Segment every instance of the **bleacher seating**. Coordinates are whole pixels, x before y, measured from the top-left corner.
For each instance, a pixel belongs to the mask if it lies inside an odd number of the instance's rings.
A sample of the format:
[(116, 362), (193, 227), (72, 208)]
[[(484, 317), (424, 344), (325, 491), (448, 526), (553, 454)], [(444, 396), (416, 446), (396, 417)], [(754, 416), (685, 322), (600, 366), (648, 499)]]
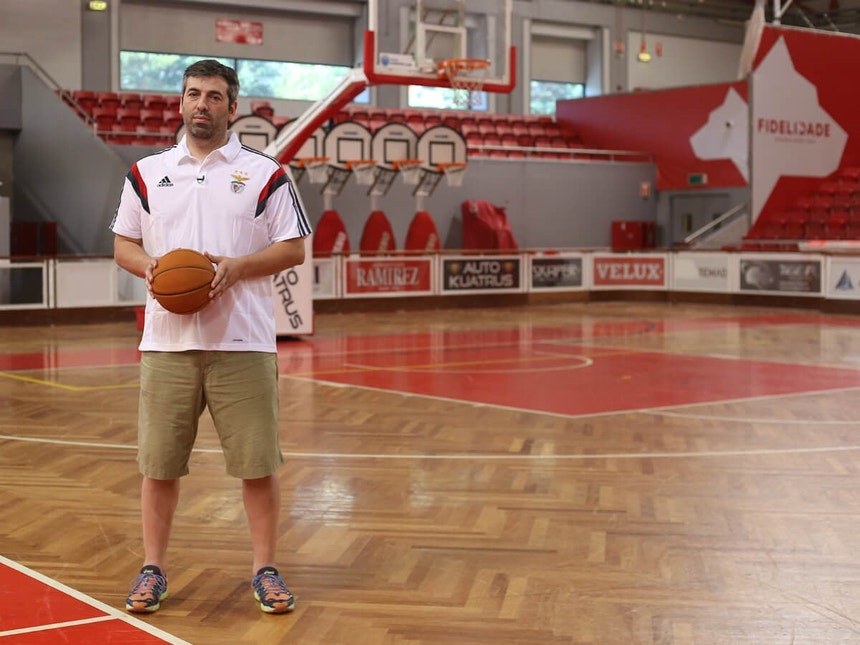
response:
[[(809, 240), (860, 240), (860, 167), (841, 168), (835, 179), (824, 179), (812, 194), (800, 196), (781, 212), (759, 219), (744, 238), (744, 243), (748, 248), (752, 246), (759, 250), (787, 250), (795, 248), (798, 241)], [(778, 240), (779, 244), (764, 244), (759, 241)]]
[[(564, 132), (559, 124), (547, 116), (491, 114), (478, 115), (458, 110), (378, 108), (352, 105), (340, 111), (331, 119), (332, 125), (349, 120), (362, 124), (373, 132), (390, 122), (403, 122), (420, 137), (427, 128), (442, 125), (460, 131), (466, 140), (468, 156), (516, 159), (534, 158), (564, 160), (587, 158), (591, 155), (576, 155), (573, 151), (584, 146), (574, 133)], [(182, 126), (179, 95), (144, 94), (133, 92), (95, 92), (79, 90), (66, 92), (95, 123), (95, 129), (105, 140), (114, 144), (167, 145), (173, 142), (176, 133)], [(273, 124), (276, 131), (292, 119), (276, 115), (273, 106), (266, 100), (253, 100), (250, 104), (251, 114), (238, 117), (257, 116)], [(859, 171), (835, 182), (831, 197), (833, 205), (840, 200), (841, 210), (846, 210), (854, 191), (846, 192), (845, 184), (860, 185)]]

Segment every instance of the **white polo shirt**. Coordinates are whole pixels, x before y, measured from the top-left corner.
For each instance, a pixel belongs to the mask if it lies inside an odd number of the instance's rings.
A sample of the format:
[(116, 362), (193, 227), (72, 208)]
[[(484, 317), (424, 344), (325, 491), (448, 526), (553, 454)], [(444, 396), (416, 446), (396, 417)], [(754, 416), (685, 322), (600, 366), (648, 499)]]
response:
[[(114, 233), (130, 238), (143, 240), (143, 247), (150, 256), (159, 257), (176, 248), (188, 248), (221, 256), (236, 257), (261, 251), (275, 242), (308, 236), (311, 231), (303, 206), (290, 177), (277, 160), (241, 144), (236, 134), (232, 132), (226, 145), (210, 153), (202, 163), (189, 154), (185, 137), (177, 145), (141, 159), (132, 166), (125, 180), (119, 204), (110, 228)], [(199, 313), (183, 315), (169, 313), (148, 295), (143, 336), (139, 347), (141, 351), (223, 350), (276, 352), (276, 341), (272, 276), (240, 280), (220, 298)]]

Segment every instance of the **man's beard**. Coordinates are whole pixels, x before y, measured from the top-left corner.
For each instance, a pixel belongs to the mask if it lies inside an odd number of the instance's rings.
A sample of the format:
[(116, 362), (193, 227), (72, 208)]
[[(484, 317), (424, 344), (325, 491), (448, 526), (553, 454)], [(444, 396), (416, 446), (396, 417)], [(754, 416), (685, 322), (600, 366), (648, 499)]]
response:
[(200, 116), (198, 115), (192, 115), (192, 117), (187, 125), (187, 129), (192, 136), (202, 139), (210, 139), (214, 137), (215, 131), (216, 129), (211, 119), (208, 120), (204, 123), (196, 122), (193, 120), (194, 116)]

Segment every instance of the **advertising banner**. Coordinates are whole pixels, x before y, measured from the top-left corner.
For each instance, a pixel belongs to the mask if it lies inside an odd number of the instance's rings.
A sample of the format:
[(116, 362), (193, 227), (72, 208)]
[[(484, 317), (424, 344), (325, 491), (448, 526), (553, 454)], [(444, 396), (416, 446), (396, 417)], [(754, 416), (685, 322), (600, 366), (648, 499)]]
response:
[(739, 278), (739, 287), (741, 292), (767, 292), (781, 294), (816, 296), (822, 294), (822, 262), (820, 258), (812, 259), (791, 259), (787, 257), (776, 257), (769, 256), (744, 256), (740, 257)]
[(258, 21), (250, 21), (226, 19), (216, 19), (216, 42), (221, 43), (228, 43), (254, 45), (258, 46), (263, 44), (263, 23)]
[(331, 258), (320, 258), (313, 260), (313, 296), (315, 300), (332, 299), (338, 297), (337, 286), (337, 271), (339, 259)]
[(549, 256), (532, 256), (530, 264), (530, 291), (553, 291), (580, 290), (584, 288), (583, 255), (556, 254)]
[(273, 291), (276, 327), (276, 335), (281, 336), (308, 335), (313, 333), (313, 279), (314, 269), (312, 259), (312, 248), (311, 235), (305, 239), (306, 251), (306, 259), (303, 264), (278, 273), (273, 278)]
[(682, 291), (727, 293), (731, 291), (732, 279), (729, 255), (725, 253), (689, 253), (679, 252), (672, 257), (672, 289)]
[(345, 259), (345, 272), (344, 296), (349, 297), (433, 295), (433, 258), (425, 257), (407, 259), (399, 258), (380, 257), (373, 259)]
[(857, 62), (860, 58), (860, 40), (854, 35), (803, 29), (782, 28), (768, 25), (764, 28), (754, 64), (752, 100), (751, 136), (753, 168), (751, 188), (753, 221), (762, 216), (768, 217), (789, 207), (797, 197), (811, 194), (822, 181), (829, 177), (841, 166), (856, 165), (860, 160), (860, 138), (848, 136), (856, 120), (856, 108), (860, 93), (857, 84), (845, 81), (856, 76)]
[(618, 255), (604, 255), (594, 254), (593, 259), (593, 285), (595, 289), (667, 289), (667, 256), (660, 254), (636, 255), (632, 254)]
[(521, 278), (522, 262), (520, 256), (462, 256), (442, 259), (442, 294), (467, 293), (484, 293), (519, 292), (523, 291)]
[(683, 190), (748, 186), (749, 128), (748, 84), (744, 80), (739, 82), (655, 90), (641, 93), (619, 93), (557, 102), (557, 121), (573, 124), (584, 140), (597, 147), (605, 149), (653, 151), (657, 170), (656, 186), (658, 190)]
[(846, 300), (860, 300), (860, 258), (845, 258), (829, 257), (829, 263), (828, 280), (825, 294), (827, 298)]

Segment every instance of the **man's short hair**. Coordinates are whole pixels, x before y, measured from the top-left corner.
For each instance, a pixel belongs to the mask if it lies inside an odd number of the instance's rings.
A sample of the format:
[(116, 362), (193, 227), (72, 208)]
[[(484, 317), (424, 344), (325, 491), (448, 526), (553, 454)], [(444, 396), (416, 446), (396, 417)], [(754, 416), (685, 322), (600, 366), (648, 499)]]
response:
[(227, 83), (227, 93), (229, 104), (232, 105), (237, 102), (240, 86), (238, 76), (234, 69), (219, 62), (213, 59), (206, 59), (198, 61), (187, 67), (184, 73), (182, 87), (183, 96), (187, 86), (187, 81), (189, 77), (222, 77)]

